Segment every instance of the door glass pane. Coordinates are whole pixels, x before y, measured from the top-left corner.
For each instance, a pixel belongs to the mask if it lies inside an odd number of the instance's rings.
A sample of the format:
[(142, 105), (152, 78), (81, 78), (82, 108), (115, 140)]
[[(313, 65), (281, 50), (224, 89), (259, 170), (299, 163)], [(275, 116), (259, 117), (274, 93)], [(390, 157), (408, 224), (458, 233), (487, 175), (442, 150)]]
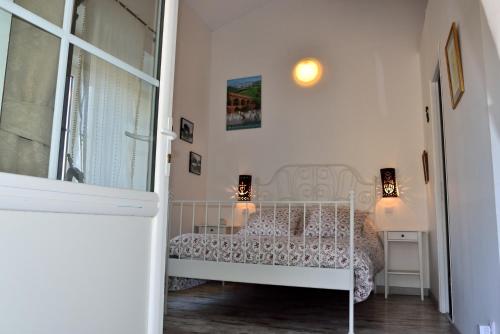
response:
[(74, 31), (76, 35), (105, 51), (122, 60), (136, 68), (143, 70), (150, 75), (155, 76), (154, 67), (149, 68), (145, 67), (145, 59), (155, 54), (158, 7), (159, 0), (82, 0), (78, 3), (75, 27), (83, 27)]
[[(110, 187), (143, 190), (149, 190), (151, 181), (153, 135), (154, 105), (155, 88), (151, 85), (107, 62), (76, 47), (72, 47), (71, 75), (69, 82), (67, 131), (65, 138), (65, 149), (62, 156), (64, 180)], [(151, 69), (154, 65), (153, 57), (145, 58), (144, 67)]]
[[(62, 26), (64, 11), (65, 0), (14, 0), (13, 2), (19, 5), (50, 22), (55, 24), (59, 26)], [(75, 1), (78, 2), (78, 0)]]
[(0, 172), (4, 172), (43, 177), (47, 177), (51, 137), (60, 40), (52, 35), (31, 25), (0, 9), (0, 87), (2, 91), (0, 114)]

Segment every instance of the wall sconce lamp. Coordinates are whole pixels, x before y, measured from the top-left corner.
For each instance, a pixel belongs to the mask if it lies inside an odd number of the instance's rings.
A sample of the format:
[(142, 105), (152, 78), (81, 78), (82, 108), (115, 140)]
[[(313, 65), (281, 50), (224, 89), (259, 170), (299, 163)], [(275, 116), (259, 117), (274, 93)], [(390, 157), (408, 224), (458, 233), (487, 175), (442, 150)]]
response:
[(396, 170), (393, 168), (385, 168), (380, 170), (381, 175), (382, 187), (382, 197), (384, 198), (399, 197), (399, 196), (396, 177)]
[(317, 84), (321, 80), (323, 72), (323, 68), (321, 64), (317, 59), (313, 58), (304, 58), (298, 62), (295, 66), (293, 70), (293, 76), (294, 80), (299, 86), (304, 87), (311, 87)]
[(239, 180), (237, 196), (237, 200), (240, 201), (251, 201), (252, 193), (251, 187), (252, 185), (252, 176), (250, 175), (239, 175)]

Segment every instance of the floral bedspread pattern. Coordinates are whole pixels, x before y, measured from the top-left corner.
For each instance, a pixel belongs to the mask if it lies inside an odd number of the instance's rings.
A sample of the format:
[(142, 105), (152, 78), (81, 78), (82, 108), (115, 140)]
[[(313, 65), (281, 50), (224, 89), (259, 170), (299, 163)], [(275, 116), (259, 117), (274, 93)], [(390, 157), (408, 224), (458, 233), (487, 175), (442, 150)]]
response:
[[(346, 206), (340, 206), (336, 209), (335, 207), (324, 207), (320, 209), (317, 205), (307, 209), (307, 223), (304, 230), (303, 224), (298, 224), (296, 234), (301, 235), (305, 230), (305, 235), (317, 237), (321, 234), (324, 237), (334, 237), (336, 233), (338, 237), (345, 237), (350, 228), (350, 209)], [(368, 212), (355, 210), (354, 223), (355, 233), (362, 233), (365, 222), (368, 216)]]
[(295, 235), (297, 232), (297, 227), (299, 222), (303, 216), (303, 210), (295, 207), (290, 208), (277, 207), (276, 214), (272, 208), (262, 208), (262, 214), (256, 213), (251, 213), (244, 229), (240, 234), (244, 232), (249, 235), (280, 236), (288, 236), (288, 234)]
[[(224, 235), (184, 234), (171, 240), (169, 252), (171, 258), (192, 259), (199, 260), (273, 265), (283, 265), (312, 267), (335, 268), (343, 269), (349, 267), (349, 254), (348, 231), (344, 231), (341, 237), (320, 237), (305, 237), (305, 243), (303, 236), (291, 236), (288, 244), (288, 237), (280, 236), (232, 235)], [(355, 277), (355, 301), (360, 302), (368, 298), (374, 286), (374, 275), (383, 268), (383, 248), (375, 230), (371, 224), (366, 224), (363, 233), (355, 233), (354, 271)], [(170, 277), (169, 282), (169, 290), (180, 290), (201, 284), (203, 281), (184, 278), (178, 278)]]

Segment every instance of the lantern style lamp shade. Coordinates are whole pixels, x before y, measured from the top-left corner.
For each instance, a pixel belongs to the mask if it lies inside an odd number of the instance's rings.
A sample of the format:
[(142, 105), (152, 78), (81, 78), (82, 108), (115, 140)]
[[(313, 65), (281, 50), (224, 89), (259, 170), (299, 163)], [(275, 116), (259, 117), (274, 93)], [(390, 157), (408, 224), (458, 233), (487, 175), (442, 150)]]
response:
[(380, 170), (381, 175), (382, 187), (382, 197), (384, 198), (399, 197), (396, 176), (396, 172), (394, 168), (385, 168)]
[(250, 175), (239, 175), (239, 180), (237, 196), (238, 201), (251, 201), (251, 195), (252, 176)]

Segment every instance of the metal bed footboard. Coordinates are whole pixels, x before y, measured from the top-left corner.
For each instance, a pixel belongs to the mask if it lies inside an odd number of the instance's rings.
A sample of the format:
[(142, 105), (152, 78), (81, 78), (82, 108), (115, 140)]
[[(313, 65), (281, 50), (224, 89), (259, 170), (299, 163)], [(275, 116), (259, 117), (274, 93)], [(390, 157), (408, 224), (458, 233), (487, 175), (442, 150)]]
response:
[[(193, 243), (195, 234), (204, 237), (204, 245), (203, 256), (194, 256), (194, 248), (192, 244), (189, 256), (182, 256), (182, 241), (179, 242), (179, 250), (177, 256), (168, 256), (167, 276), (212, 280), (247, 283), (317, 288), (349, 291), (349, 334), (354, 334), (354, 209), (355, 201), (354, 192), (350, 192), (348, 200), (330, 201), (264, 201), (246, 202), (224, 201), (170, 201), (169, 240), (174, 237), (191, 233), (191, 243)], [(321, 244), (322, 240), (322, 210), (326, 207), (335, 207), (335, 224), (334, 247), (335, 257), (337, 252), (337, 236), (339, 232), (337, 216), (340, 206), (349, 206), (349, 265), (344, 268), (337, 268), (335, 260), (334, 268), (324, 267), (321, 260), (322, 252)], [(316, 205), (319, 209), (318, 265), (314, 267), (305, 266), (306, 238), (306, 208)], [(263, 209), (273, 209), (273, 234), (266, 236), (257, 235), (249, 236), (246, 229), (249, 217), (249, 210), (244, 210), (241, 224), (237, 223), (237, 205), (255, 206), (256, 212), (262, 222)], [(298, 207), (303, 210), (302, 224), (303, 232), (301, 236), (303, 245), (302, 265), (290, 265), (290, 240), (293, 233), (291, 224), (292, 208)], [(288, 209), (288, 235), (283, 238), (288, 238), (287, 247), (287, 264), (276, 264), (276, 234), (277, 208)], [(235, 237), (244, 238), (244, 248), (245, 252), (248, 238), (258, 239), (259, 246), (258, 255), (258, 263), (246, 263), (247, 257), (245, 253), (243, 263), (233, 261), (233, 241)], [(217, 254), (215, 259), (206, 259), (208, 231), (209, 226), (216, 226), (216, 237), (213, 232), (210, 238), (217, 238)], [(267, 264), (261, 263), (261, 238), (272, 238), (272, 263)], [(229, 260), (220, 258), (222, 238), (228, 238), (226, 232), (229, 232), (231, 256)], [(230, 225), (221, 225), (221, 220), (226, 218), (230, 221)], [(242, 234), (235, 235), (241, 228)], [(209, 210), (216, 212), (209, 216)], [(209, 223), (215, 220), (216, 224)], [(308, 241), (313, 237), (307, 237)]]

